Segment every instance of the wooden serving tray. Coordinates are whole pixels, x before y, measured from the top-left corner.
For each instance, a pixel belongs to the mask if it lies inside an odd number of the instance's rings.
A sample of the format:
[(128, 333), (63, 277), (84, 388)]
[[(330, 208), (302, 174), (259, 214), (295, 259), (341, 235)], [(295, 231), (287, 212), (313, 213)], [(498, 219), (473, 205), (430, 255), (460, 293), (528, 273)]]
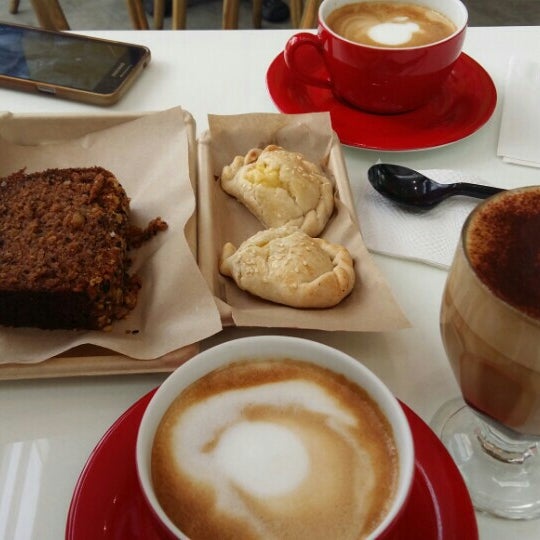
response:
[(168, 373), (173, 371), (184, 362), (199, 352), (199, 344), (192, 344), (172, 352), (157, 359), (147, 360), (133, 359), (93, 345), (83, 345), (70, 350), (60, 355), (38, 363), (10, 363), (0, 365), (0, 380), (37, 379), (42, 379), (60, 377), (155, 373)]
[[(231, 116), (209, 116), (209, 129), (197, 139), (195, 123), (189, 112), (185, 113), (188, 141), (188, 171), (196, 202), (196, 209), (184, 229), (189, 246), (202, 276), (203, 292), (208, 289), (214, 324), (198, 334), (197, 340), (229, 326), (276, 327), (330, 331), (386, 331), (411, 326), (395, 301), (388, 285), (372, 260), (362, 240), (343, 154), (339, 141), (331, 128), (330, 119), (323, 112), (310, 115), (251, 114)], [(224, 195), (217, 182), (221, 169), (235, 155), (243, 155), (253, 146), (275, 142), (285, 147), (305, 146), (304, 154), (315, 161), (324, 160), (327, 169), (334, 179), (337, 209), (323, 234), (331, 235), (327, 239), (346, 246), (355, 258), (358, 287), (340, 304), (328, 310), (299, 310), (240, 295), (234, 287), (229, 295), (231, 285), (218, 269), (219, 254), (225, 240), (238, 244), (260, 228), (260, 223), (236, 201)], [(77, 346), (55, 357), (35, 363), (0, 363), (0, 379), (13, 379), (170, 372), (198, 352), (200, 343), (193, 343), (151, 360), (136, 359), (93, 345)], [(140, 118), (150, 113), (91, 115), (32, 115), (0, 113), (0, 137), (17, 145), (39, 145), (78, 138), (94, 132)], [(217, 306), (214, 313), (211, 295)]]

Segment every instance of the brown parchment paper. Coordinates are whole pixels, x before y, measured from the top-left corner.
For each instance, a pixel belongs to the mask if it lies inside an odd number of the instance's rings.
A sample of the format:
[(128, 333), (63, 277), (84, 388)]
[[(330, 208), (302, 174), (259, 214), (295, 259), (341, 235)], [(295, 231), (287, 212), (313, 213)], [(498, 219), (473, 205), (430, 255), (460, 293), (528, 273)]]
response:
[[(199, 139), (199, 265), (217, 300), (224, 323), (240, 326), (301, 328), (335, 331), (387, 331), (410, 327), (409, 322), (396, 302), (387, 283), (364, 245), (359, 229), (341, 148), (331, 126), (329, 113), (311, 113), (296, 115), (272, 114), (251, 114), (227, 116), (209, 115), (209, 130)], [(324, 166), (335, 181), (336, 211), (321, 236), (332, 242), (346, 246), (354, 258), (357, 281), (352, 293), (338, 305), (329, 309), (296, 309), (261, 300), (239, 289), (232, 280), (221, 275), (218, 270), (218, 262), (223, 244), (229, 241), (237, 246), (264, 226), (241, 204), (222, 190), (218, 178), (224, 165), (230, 163), (236, 155), (243, 155), (253, 147), (263, 147), (271, 142), (287, 149), (301, 152), (309, 159)]]
[(222, 326), (214, 300), (199, 270), (193, 253), (185, 237), (186, 225), (195, 212), (195, 197), (193, 180), (195, 155), (190, 156), (190, 145), (194, 153), (193, 118), (179, 107), (170, 110), (145, 115), (134, 120), (94, 131), (74, 140), (54, 140), (55, 125), (40, 121), (40, 129), (49, 136), (44, 141), (28, 136), (28, 144), (10, 140), (4, 134), (0, 139), (0, 177), (25, 167), (29, 172), (56, 167), (80, 167), (98, 165), (111, 170), (121, 182), (131, 200), (132, 222), (143, 227), (154, 217), (161, 216), (169, 225), (168, 230), (159, 234), (134, 253), (131, 271), (140, 274), (143, 284), (136, 307), (125, 320), (115, 322), (111, 332), (54, 330), (50, 331), (28, 328), (0, 328), (0, 364), (18, 362), (36, 362), (50, 358), (74, 347), (87, 344), (96, 345), (135, 359), (153, 359), (194, 343), (221, 330)]

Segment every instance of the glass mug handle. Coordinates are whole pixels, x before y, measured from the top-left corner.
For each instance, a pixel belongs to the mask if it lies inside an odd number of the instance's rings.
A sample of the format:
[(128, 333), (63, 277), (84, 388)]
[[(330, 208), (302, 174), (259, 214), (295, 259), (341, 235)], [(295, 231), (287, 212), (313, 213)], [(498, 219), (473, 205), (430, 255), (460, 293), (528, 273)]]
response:
[(307, 32), (303, 32), (294, 35), (288, 41), (285, 46), (284, 53), (285, 62), (287, 66), (300, 80), (306, 84), (326, 88), (332, 88), (332, 83), (329, 76), (317, 76), (303, 69), (301, 60), (297, 56), (299, 49), (303, 47), (313, 47), (317, 52), (320, 57), (322, 63), (326, 68), (326, 63), (324, 59), (324, 52), (322, 44), (318, 36)]

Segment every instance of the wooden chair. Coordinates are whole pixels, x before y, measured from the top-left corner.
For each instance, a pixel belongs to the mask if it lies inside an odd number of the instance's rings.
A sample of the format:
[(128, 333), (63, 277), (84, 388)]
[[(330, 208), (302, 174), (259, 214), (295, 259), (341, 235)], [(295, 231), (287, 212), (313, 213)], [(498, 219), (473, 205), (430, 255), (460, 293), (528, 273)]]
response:
[[(239, 9), (239, 4), (240, 0), (224, 0), (223, 6), (222, 29), (238, 29)], [(262, 22), (262, 0), (252, 0), (253, 4), (252, 9), (252, 23), (254, 28), (261, 28)]]
[[(60, 5), (59, 0), (31, 0), (32, 5), (40, 26), (46, 29), (57, 30), (69, 30), (70, 28), (64, 13)], [(149, 28), (142, 0), (126, 0), (127, 5), (130, 16), (135, 29), (147, 29)], [(173, 0), (172, 28), (177, 29), (185, 28), (187, 0)], [(165, 0), (154, 0), (154, 19), (156, 28), (162, 28), (163, 24)], [(20, 0), (10, 0), (9, 12), (15, 15), (18, 11)]]
[[(290, 0), (289, 4), (291, 17), (291, 23), (293, 28), (299, 28), (303, 29), (316, 28), (318, 20), (318, 10), (321, 0), (294, 0)], [(224, 0), (223, 17), (223, 23), (222, 27), (225, 29), (238, 29), (239, 0)], [(252, 19), (254, 28), (260, 28), (262, 19), (262, 0), (253, 0), (253, 12)]]
[[(149, 25), (142, 0), (126, 0), (127, 5), (131, 20), (135, 29), (149, 29)], [(185, 29), (187, 8), (187, 0), (172, 0), (171, 29)], [(153, 12), (154, 24), (154, 29), (163, 29), (163, 24), (165, 8), (165, 0), (154, 0), (154, 8)]]
[[(40, 26), (46, 29), (55, 30), (69, 30), (70, 28), (66, 18), (58, 0), (31, 0), (31, 3), (37, 18)], [(20, 0), (10, 0), (10, 13), (16, 14), (18, 11)]]
[[(70, 30), (68, 22), (58, 0), (31, 0), (34, 11), (41, 27), (53, 30)], [(321, 0), (290, 0), (291, 21), (293, 28), (315, 28), (317, 24), (317, 12)], [(149, 29), (149, 25), (142, 0), (125, 0), (134, 29)], [(223, 5), (222, 29), (238, 29), (239, 0), (224, 0)], [(172, 12), (171, 29), (184, 29), (186, 25), (187, 0), (172, 0)], [(154, 28), (162, 30), (165, 10), (165, 0), (154, 0)], [(254, 28), (260, 28), (262, 21), (262, 0), (253, 0), (252, 20)], [(10, 0), (10, 11), (13, 15), (18, 11), (20, 0)]]
[[(234, 29), (238, 28), (239, 5), (239, 0), (224, 0), (223, 4), (222, 29)], [(142, 0), (126, 0), (131, 19), (133, 24), (136, 29), (149, 29), (148, 19), (145, 12)], [(185, 29), (186, 23), (187, 0), (172, 0), (172, 14), (171, 29)], [(154, 29), (163, 29), (163, 24), (165, 0), (154, 0)], [(252, 20), (254, 28), (260, 28), (262, 19), (262, 0), (253, 0), (253, 13)]]

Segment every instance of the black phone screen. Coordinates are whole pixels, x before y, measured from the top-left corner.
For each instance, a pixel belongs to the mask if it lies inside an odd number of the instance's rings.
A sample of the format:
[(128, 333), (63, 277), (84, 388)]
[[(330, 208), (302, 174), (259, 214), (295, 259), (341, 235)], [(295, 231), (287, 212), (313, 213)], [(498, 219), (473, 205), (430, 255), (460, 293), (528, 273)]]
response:
[(0, 74), (12, 77), (74, 88), (91, 92), (106, 93), (112, 92), (131, 69), (144, 55), (144, 48), (121, 43), (104, 41), (75, 35), (16, 26), (0, 23)]

